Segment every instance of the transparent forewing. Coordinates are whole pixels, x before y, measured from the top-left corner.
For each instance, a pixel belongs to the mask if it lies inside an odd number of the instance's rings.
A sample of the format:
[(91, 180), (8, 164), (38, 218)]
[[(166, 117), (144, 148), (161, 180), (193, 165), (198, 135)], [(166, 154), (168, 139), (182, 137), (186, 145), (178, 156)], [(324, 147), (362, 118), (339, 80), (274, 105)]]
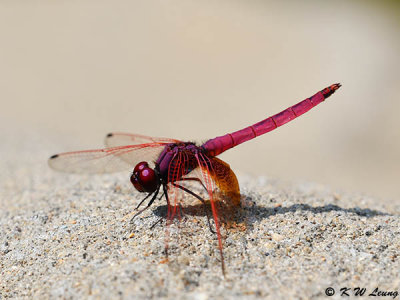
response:
[(115, 147), (127, 145), (134, 145), (148, 143), (177, 143), (181, 141), (173, 139), (165, 138), (152, 137), (136, 134), (124, 133), (118, 132), (114, 132), (116, 133), (110, 133), (106, 135), (104, 142), (107, 148), (108, 147)]
[(122, 146), (93, 150), (88, 150), (72, 152), (68, 152), (54, 155), (48, 161), (50, 167), (58, 171), (73, 173), (84, 173), (88, 174), (101, 173), (108, 173), (129, 170), (133, 168), (139, 161), (147, 161), (150, 165), (156, 160), (164, 148), (169, 143), (146, 143), (146, 144)]

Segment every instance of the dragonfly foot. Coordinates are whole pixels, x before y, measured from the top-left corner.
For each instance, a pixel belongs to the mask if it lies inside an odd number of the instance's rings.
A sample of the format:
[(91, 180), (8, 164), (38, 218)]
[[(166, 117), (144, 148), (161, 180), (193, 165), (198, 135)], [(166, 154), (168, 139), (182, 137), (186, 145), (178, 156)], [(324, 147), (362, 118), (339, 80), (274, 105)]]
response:
[(163, 218), (158, 218), (160, 219), (156, 221), (150, 228), (151, 229), (152, 229), (158, 224), (162, 222)]

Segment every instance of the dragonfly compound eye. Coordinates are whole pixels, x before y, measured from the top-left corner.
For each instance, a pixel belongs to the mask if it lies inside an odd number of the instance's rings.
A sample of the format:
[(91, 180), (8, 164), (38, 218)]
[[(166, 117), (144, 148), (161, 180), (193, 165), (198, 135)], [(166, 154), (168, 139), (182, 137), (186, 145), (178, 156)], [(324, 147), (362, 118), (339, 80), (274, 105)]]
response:
[(159, 181), (158, 177), (155, 171), (151, 168), (149, 166), (147, 162), (139, 162), (135, 167), (132, 174), (130, 179), (135, 188), (140, 192), (146, 192), (150, 193), (155, 191), (158, 185)]
[(148, 167), (144, 167), (139, 173), (138, 181), (139, 181), (145, 192), (149, 192), (149, 193), (153, 192), (157, 189), (158, 183), (159, 182), (158, 177), (155, 171)]
[(141, 162), (139, 162), (135, 167), (133, 171), (133, 173), (135, 173), (139, 172), (145, 168), (148, 168), (149, 166), (147, 162), (143, 161)]
[(145, 191), (142, 185), (140, 184), (138, 176), (138, 172), (131, 174), (130, 180), (134, 187), (140, 192), (145, 192)]

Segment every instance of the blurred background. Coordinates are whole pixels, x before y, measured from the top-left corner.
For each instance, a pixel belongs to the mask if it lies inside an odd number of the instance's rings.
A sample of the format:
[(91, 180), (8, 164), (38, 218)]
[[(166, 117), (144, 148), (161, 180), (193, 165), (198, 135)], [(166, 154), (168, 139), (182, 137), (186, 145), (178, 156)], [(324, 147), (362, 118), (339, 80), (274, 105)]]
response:
[(105, 134), (111, 131), (123, 131), (148, 135), (200, 141), (240, 129), (278, 112), (310, 96), (332, 83), (340, 82), (344, 86), (325, 102), (300, 118), (276, 130), (221, 155), (238, 174), (260, 175), (287, 180), (307, 180), (349, 191), (358, 191), (399, 202), (400, 150), (400, 33), (400, 6), (398, 1), (258, 1), (241, 0), (222, 1), (167, 0), (91, 1), (24, 1), (2, 0), (0, 6), (0, 120), (2, 140), (0, 147), (9, 147), (10, 155), (6, 158), (17, 163), (34, 149), (41, 149), (43, 155), (29, 158), (46, 165), (47, 157), (57, 152), (101, 147)]

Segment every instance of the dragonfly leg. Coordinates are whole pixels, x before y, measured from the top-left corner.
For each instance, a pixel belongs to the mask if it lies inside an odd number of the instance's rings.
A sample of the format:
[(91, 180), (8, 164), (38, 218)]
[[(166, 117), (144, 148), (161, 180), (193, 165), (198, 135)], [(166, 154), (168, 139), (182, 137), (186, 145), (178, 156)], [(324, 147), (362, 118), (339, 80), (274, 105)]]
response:
[(135, 209), (136, 211), (143, 203), (143, 202), (151, 196), (151, 193), (149, 193), (137, 206)]
[(126, 220), (128, 217), (134, 215), (134, 216), (130, 219), (132, 220), (136, 215), (133, 214), (135, 213), (134, 212), (135, 211), (141, 206), (145, 200), (149, 198), (152, 194), (153, 193), (149, 193), (137, 206), (136, 208), (135, 208), (133, 212), (130, 212), (130, 213), (123, 218), (123, 220)]
[[(163, 218), (164, 217), (161, 217), (149, 228), (152, 229), (158, 224), (162, 222)], [(163, 199), (161, 198), (165, 195), (165, 191), (163, 188), (163, 191), (161, 195), (158, 199), (159, 200)]]
[(185, 177), (187, 178), (182, 178), (178, 180), (181, 181), (195, 181), (200, 183), (205, 190), (207, 192), (208, 192), (207, 188), (205, 186), (202, 181), (198, 178), (192, 177)]
[(195, 197), (200, 200), (203, 204), (204, 212), (206, 214), (209, 227), (210, 231), (214, 234), (217, 233), (212, 229), (211, 225), (209, 215), (206, 209), (206, 207), (205, 200), (201, 197), (195, 193), (188, 189), (178, 184), (174, 183), (172, 184), (177, 187)]
[[(165, 195), (167, 203), (168, 211), (167, 216), (170, 210), (170, 204), (168, 196), (168, 189), (167, 184), (164, 183), (162, 184), (163, 188), (163, 194)], [(165, 249), (164, 249), (167, 261), (168, 259), (168, 243), (165, 244)], [(167, 227), (168, 225), (168, 218), (167, 220)]]
[(161, 200), (164, 195), (165, 195), (165, 191), (163, 189), (163, 192), (159, 198), (158, 200)]
[(158, 224), (162, 222), (161, 221), (164, 219), (161, 217), (149, 228), (152, 229)]
[[(146, 207), (137, 212), (131, 219), (130, 221), (132, 224), (133, 219), (139, 215), (144, 211), (148, 209), (152, 204), (156, 198), (159, 192), (160, 188), (160, 186), (158, 186), (156, 191), (155, 192), (153, 196)], [(138, 205), (140, 206), (144, 200), (142, 200), (142, 202)], [(145, 198), (150, 197), (148, 196), (152, 194), (150, 194)]]

